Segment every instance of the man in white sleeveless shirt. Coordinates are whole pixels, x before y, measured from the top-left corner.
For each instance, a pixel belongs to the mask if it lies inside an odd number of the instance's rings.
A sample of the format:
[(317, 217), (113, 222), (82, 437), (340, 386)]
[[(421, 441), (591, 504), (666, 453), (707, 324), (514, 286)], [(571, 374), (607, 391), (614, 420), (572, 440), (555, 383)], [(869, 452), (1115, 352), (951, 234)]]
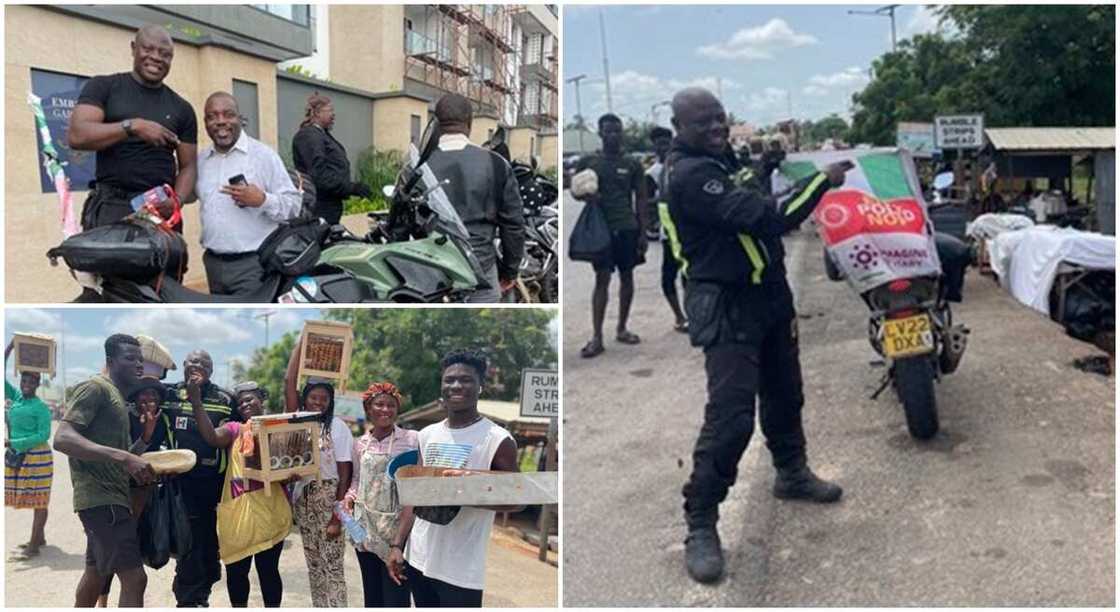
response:
[[(462, 506), (458, 507), (405, 507), (402, 511), (400, 529), (391, 549), (389, 572), (394, 581), (408, 580), (416, 607), (482, 607), (487, 545), (496, 512), (517, 512), (521, 507)], [(423, 429), (419, 435), (421, 465), (469, 470), (476, 469), (518, 472), (516, 443), (506, 430), (478, 413), (478, 403), (487, 370), (487, 362), (483, 355), (470, 351), (456, 351), (445, 356), (441, 363), (441, 401), (447, 412), (447, 418)]]

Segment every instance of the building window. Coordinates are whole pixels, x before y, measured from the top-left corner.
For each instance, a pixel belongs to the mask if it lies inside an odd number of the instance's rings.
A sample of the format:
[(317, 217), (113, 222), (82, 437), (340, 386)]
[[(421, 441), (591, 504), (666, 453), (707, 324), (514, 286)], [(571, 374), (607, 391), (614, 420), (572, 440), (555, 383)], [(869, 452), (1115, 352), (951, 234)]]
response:
[(252, 138), (259, 138), (259, 105), (257, 84), (251, 82), (233, 79), (233, 94), (237, 102), (242, 119), (242, 127)]
[(261, 4), (250, 6), (284, 19), (306, 26), (310, 24), (310, 5), (304, 4)]
[(419, 115), (411, 115), (410, 120), (410, 126), (411, 130), (410, 139), (412, 144), (419, 146), (421, 135), (421, 119)]

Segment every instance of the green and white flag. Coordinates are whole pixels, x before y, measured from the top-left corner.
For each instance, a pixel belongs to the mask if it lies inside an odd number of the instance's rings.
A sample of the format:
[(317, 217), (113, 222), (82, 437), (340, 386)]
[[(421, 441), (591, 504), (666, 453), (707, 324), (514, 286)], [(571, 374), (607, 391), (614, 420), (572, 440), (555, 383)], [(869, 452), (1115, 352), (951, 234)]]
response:
[(861, 293), (897, 279), (939, 275), (941, 271), (934, 237), (911, 156), (896, 148), (833, 151), (790, 154), (774, 178), (775, 192), (836, 162), (850, 160), (856, 166), (846, 174), (845, 184), (828, 192), (812, 215), (820, 235), (833, 259), (856, 291)]

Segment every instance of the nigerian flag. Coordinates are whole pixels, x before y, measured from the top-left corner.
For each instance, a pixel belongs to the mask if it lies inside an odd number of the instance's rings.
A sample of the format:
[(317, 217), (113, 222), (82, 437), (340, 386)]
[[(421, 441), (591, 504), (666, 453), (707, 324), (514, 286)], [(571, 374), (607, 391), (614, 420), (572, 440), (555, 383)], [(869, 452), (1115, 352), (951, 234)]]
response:
[(891, 148), (834, 151), (790, 154), (773, 181), (776, 194), (785, 186), (841, 160), (851, 160), (856, 166), (847, 173), (844, 185), (827, 193), (812, 215), (819, 233), (836, 264), (846, 275), (848, 282), (860, 293), (896, 279), (941, 274), (932, 227), (929, 223), (912, 159), (904, 152)]

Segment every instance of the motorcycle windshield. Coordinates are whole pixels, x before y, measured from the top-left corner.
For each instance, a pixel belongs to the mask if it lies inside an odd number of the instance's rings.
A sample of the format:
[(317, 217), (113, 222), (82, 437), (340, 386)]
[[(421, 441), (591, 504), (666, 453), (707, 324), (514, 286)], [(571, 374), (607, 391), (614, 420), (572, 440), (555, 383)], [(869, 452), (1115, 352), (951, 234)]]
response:
[[(420, 183), (421, 188), (428, 193), (427, 204), (436, 216), (435, 227), (438, 231), (461, 239), (465, 241), (469, 240), (469, 234), (459, 215), (450, 202), (446, 194), (428, 165), (424, 163), (419, 169), (421, 174)], [(419, 153), (414, 145), (410, 145), (409, 155), (411, 164), (415, 167), (419, 160)]]
[[(434, 230), (449, 236), (456, 243), (468, 262), (476, 277), (478, 289), (491, 288), (480, 263), (474, 253), (469, 240), (469, 233), (431, 169), (425, 163), (419, 167), (421, 176), (420, 181), (423, 190), (429, 192), (427, 204), (436, 216), (433, 225)], [(411, 163), (414, 167), (419, 161), (419, 153), (414, 145), (410, 145), (409, 155)]]

